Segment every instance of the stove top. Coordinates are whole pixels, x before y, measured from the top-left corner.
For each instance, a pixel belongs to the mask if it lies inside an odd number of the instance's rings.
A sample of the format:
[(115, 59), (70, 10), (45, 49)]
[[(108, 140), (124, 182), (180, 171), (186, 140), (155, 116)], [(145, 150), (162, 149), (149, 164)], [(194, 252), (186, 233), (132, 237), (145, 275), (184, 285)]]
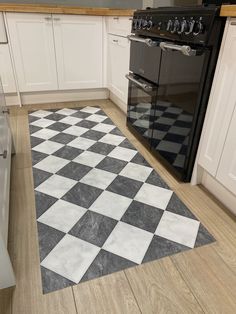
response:
[(220, 7), (214, 6), (198, 6), (194, 7), (168, 7), (152, 8), (144, 10), (139, 10), (134, 13), (132, 29), (132, 32), (138, 35), (145, 36), (162, 38), (178, 41), (199, 44), (207, 44), (209, 37), (213, 31), (214, 22), (219, 15)]

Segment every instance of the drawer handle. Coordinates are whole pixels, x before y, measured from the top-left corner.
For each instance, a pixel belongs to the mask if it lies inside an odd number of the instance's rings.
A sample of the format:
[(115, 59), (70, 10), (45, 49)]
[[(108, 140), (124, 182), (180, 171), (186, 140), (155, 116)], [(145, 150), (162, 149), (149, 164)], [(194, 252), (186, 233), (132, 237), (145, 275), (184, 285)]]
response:
[(119, 17), (113, 17), (114, 20), (119, 20)]
[(120, 41), (113, 39), (114, 44), (115, 43), (118, 43)]
[(4, 114), (9, 114), (10, 112), (10, 110), (8, 109), (3, 109), (2, 112)]
[(4, 157), (2, 158), (5, 159), (7, 158), (7, 150), (4, 150), (3, 153), (0, 153), (0, 157)]
[(54, 17), (53, 20), (56, 21), (60, 21), (60, 18), (58, 18)]
[(52, 19), (52, 17), (45, 17), (46, 22), (47, 21), (51, 21)]
[(229, 24), (233, 25), (236, 25), (236, 22), (232, 22)]

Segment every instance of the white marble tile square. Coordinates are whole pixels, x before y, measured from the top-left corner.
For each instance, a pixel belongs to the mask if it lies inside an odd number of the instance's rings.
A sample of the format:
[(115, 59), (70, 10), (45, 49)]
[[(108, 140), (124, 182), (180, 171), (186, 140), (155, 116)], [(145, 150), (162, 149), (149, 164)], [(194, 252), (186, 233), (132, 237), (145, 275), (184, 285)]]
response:
[(96, 125), (91, 129), (93, 130), (105, 133), (108, 133), (112, 131), (115, 127), (115, 125), (111, 125), (102, 123), (100, 123)]
[(58, 143), (51, 141), (45, 141), (40, 144), (34, 147), (33, 148), (32, 150), (48, 154), (52, 154), (64, 146), (63, 144)]
[(93, 114), (101, 110), (100, 109), (100, 108), (88, 106), (84, 108), (79, 111), (89, 113)]
[(131, 161), (133, 158), (137, 153), (137, 151), (135, 150), (130, 149), (121, 147), (117, 147), (112, 150), (108, 156), (111, 157), (122, 160), (127, 161)]
[(81, 127), (73, 125), (74, 126), (72, 126), (68, 128), (61, 132), (63, 133), (72, 135), (77, 136), (79, 136), (83, 134), (89, 130), (86, 128)]
[(95, 169), (90, 170), (80, 181), (81, 182), (92, 186), (97, 187), (101, 189), (106, 189), (111, 183), (115, 178), (118, 175), (106, 171), (94, 168)]
[(90, 210), (115, 219), (120, 220), (123, 215), (128, 208), (132, 201), (132, 199), (126, 197), (118, 194), (107, 191), (104, 191), (91, 206)]
[(79, 220), (85, 213), (88, 210), (84, 208), (68, 202), (61, 200), (59, 200), (51, 206), (47, 211), (38, 218), (38, 221), (66, 233), (70, 231), (71, 229)]
[(73, 114), (77, 112), (77, 110), (75, 110), (68, 108), (65, 108), (58, 110), (57, 113), (63, 115), (68, 116)]
[(103, 249), (120, 256), (130, 260), (138, 264), (140, 264), (142, 261), (151, 241), (153, 237), (153, 234), (144, 230), (122, 222), (118, 222), (118, 223), (108, 238), (103, 246)]
[(39, 110), (31, 113), (29, 114), (32, 116), (34, 116), (39, 118), (43, 118), (53, 113), (54, 112), (42, 110)]
[(35, 190), (42, 193), (58, 198), (60, 198), (64, 196), (77, 182), (77, 181), (64, 177), (56, 175), (52, 175), (51, 177), (38, 186)]
[(125, 137), (117, 135), (109, 134), (107, 134), (103, 136), (99, 141), (100, 142), (117, 146), (123, 141), (124, 141)]
[(194, 247), (200, 223), (199, 221), (188, 218), (171, 212), (165, 211), (158, 225), (155, 234), (167, 239), (181, 244), (192, 248)]
[(157, 186), (151, 185), (147, 183), (144, 183), (136, 195), (134, 199), (145, 204), (159, 208), (165, 210), (173, 193), (173, 191), (162, 188)]
[(59, 132), (54, 130), (48, 129), (42, 129), (38, 131), (33, 134), (34, 137), (37, 137), (42, 139), (47, 140), (53, 137), (58, 134), (59, 134)]
[(94, 245), (72, 236), (67, 234), (56, 246), (48, 255), (41, 264), (44, 267), (55, 272), (60, 275), (76, 283), (80, 283), (79, 282), (99, 252), (100, 248)]
[(91, 115), (84, 120), (87, 120), (95, 122), (101, 122), (105, 120), (106, 118), (107, 120), (107, 116), (105, 116), (97, 114), (93, 114)]
[(148, 177), (152, 171), (152, 168), (140, 165), (133, 163), (130, 162), (123, 168), (119, 175), (120, 175), (136, 180), (144, 182)]
[(38, 120), (37, 120), (31, 123), (31, 125), (40, 127), (44, 128), (49, 126), (54, 123), (56, 122), (48, 119), (43, 118)]
[(71, 161), (61, 158), (51, 155), (45, 158), (41, 161), (35, 165), (34, 164), (34, 168), (35, 168), (46, 171), (51, 173), (55, 173), (58, 171), (70, 162)]
[(93, 167), (96, 167), (106, 156), (96, 153), (88, 151), (84, 151), (83, 153), (76, 157), (73, 161), (81, 164)]
[(60, 122), (71, 125), (74, 125), (80, 122), (81, 121), (83, 120), (80, 118), (70, 116), (66, 116), (66, 117), (60, 120)]
[(86, 150), (94, 144), (96, 143), (96, 141), (85, 138), (79, 137), (75, 139), (66, 145), (73, 147), (84, 150)]

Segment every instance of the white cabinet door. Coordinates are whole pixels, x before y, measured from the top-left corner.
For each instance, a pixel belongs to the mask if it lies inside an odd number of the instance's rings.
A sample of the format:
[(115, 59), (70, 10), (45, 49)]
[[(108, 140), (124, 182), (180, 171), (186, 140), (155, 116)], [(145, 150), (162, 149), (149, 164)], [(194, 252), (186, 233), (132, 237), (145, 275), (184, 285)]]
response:
[(65, 15), (53, 15), (54, 32), (57, 64), (59, 88), (62, 89), (66, 89), (99, 88), (103, 86), (103, 26), (102, 17), (93, 16)]
[(6, 44), (0, 44), (0, 75), (2, 80), (3, 88), (5, 93), (12, 93), (16, 92), (16, 87), (12, 64), (10, 55), (9, 46)]
[(236, 106), (234, 112), (231, 122), (230, 126), (223, 151), (222, 158), (221, 156), (220, 164), (218, 169), (216, 178), (219, 181), (235, 195), (236, 195)]
[(113, 93), (125, 103), (127, 104), (128, 92), (128, 81), (124, 76), (129, 73), (129, 67), (130, 45), (128, 38), (113, 35), (109, 35), (108, 38), (108, 86), (111, 92)]
[(54, 90), (58, 89), (57, 78), (55, 55), (52, 21), (51, 15), (47, 14), (15, 13), (7, 13), (7, 20), (13, 52), (20, 92)]
[(213, 176), (216, 176), (216, 174), (229, 126), (235, 105), (236, 93), (236, 64), (235, 60), (236, 52), (236, 27), (235, 25), (236, 19), (232, 19), (227, 21), (225, 33), (225, 42), (223, 41), (213, 84), (203, 131), (202, 136), (200, 157), (199, 160), (199, 164)]

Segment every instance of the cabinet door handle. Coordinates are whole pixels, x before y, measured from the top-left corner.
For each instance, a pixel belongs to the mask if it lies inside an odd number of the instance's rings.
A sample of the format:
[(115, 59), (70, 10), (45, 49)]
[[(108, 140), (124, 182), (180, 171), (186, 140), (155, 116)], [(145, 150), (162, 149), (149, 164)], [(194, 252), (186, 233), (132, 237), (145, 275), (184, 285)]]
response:
[(119, 17), (113, 17), (114, 20), (119, 20)]
[(232, 22), (229, 24), (233, 25), (236, 25), (236, 22)]
[(56, 21), (60, 21), (60, 18), (54, 17), (53, 20)]
[(114, 44), (115, 43), (118, 43), (120, 41), (113, 39)]
[(4, 114), (9, 114), (10, 112), (10, 110), (8, 109), (3, 109), (2, 112)]
[(0, 157), (2, 157), (4, 159), (8, 158), (7, 157), (7, 150), (4, 150), (3, 153), (0, 153)]
[(46, 22), (47, 21), (51, 21), (52, 19), (52, 17), (45, 17)]

